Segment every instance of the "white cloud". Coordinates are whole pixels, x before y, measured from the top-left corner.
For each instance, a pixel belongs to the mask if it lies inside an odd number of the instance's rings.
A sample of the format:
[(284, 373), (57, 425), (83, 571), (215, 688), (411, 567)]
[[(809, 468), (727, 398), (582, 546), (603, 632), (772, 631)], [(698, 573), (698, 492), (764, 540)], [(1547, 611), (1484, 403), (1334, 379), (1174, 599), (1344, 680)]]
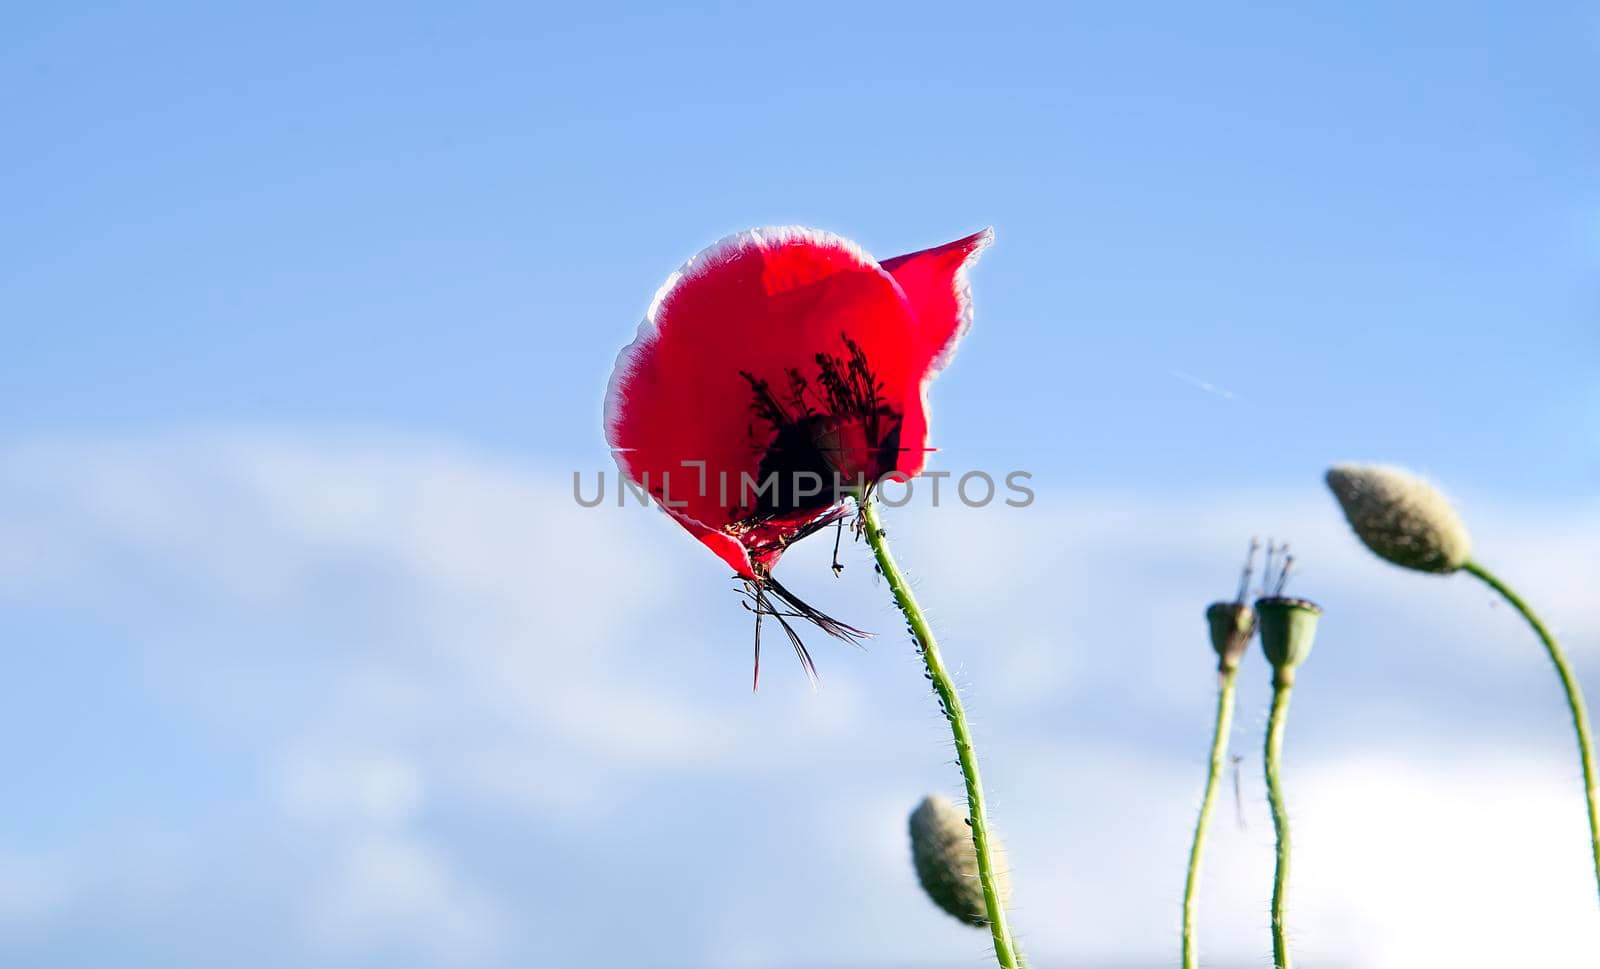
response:
[(414, 838), (380, 834), (342, 845), (309, 898), (311, 926), (315, 939), (331, 949), (376, 948), (381, 951), (420, 948), (440, 965), (476, 964), (492, 955), (498, 940), (500, 916), (489, 899), (463, 882), (440, 853)]
[(72, 872), (59, 862), (33, 857), (9, 855), (0, 857), (0, 926), (26, 926), (39, 924), (59, 917), (79, 898), (81, 888)]
[[(510, 461), (412, 442), (312, 441), (258, 435), (36, 444), (0, 456), (0, 537), (22, 538), (0, 556), (0, 595), (108, 618), (82, 632), (158, 671), (168, 701), (255, 757), (272, 798), (222, 800), (178, 866), (188, 888), (160, 896), (181, 907), (198, 893), (277, 893), (235, 904), (298, 919), (308, 950), (334, 960), (404, 952), (396, 965), (560, 964), (603, 936), (617, 964), (753, 966), (981, 960), (982, 938), (936, 913), (918, 896), (904, 853), (904, 815), (927, 790), (955, 793), (949, 741), (862, 548), (838, 582), (826, 570), (831, 542), (803, 543), (785, 561), (786, 583), (841, 617), (885, 632), (862, 652), (811, 635), (824, 686), (813, 694), (785, 655), (771, 650), (759, 695), (748, 692), (749, 628), (719, 565), (657, 512), (576, 508), (565, 478)], [(1323, 964), (1497, 966), (1534, 951), (1551, 963), (1598, 946), (1569, 730), (1537, 643), (1470, 579), (1417, 577), (1379, 564), (1358, 547), (1315, 481), (1301, 494), (1151, 496), (1054, 493), (1037, 481), (1041, 501), (1031, 509), (906, 509), (890, 515), (891, 532), (969, 693), (998, 821), (1012, 847), (1020, 929), (1039, 964), (1173, 959), (1181, 868), (1198, 787), (1213, 684), (1200, 614), (1209, 599), (1231, 596), (1238, 559), (1250, 534), (1292, 537), (1303, 568), (1293, 587), (1329, 609), (1291, 721), (1290, 793), (1301, 851), (1292, 919), (1304, 955)], [(1595, 507), (1533, 510), (1462, 503), (1482, 555), (1526, 591), (1587, 665), (1600, 633), (1586, 581), (1600, 526)], [(1224, 802), (1206, 883), (1207, 949), (1249, 965), (1261, 961), (1271, 838), (1254, 775), (1265, 694), (1258, 662), (1247, 670), (1237, 731), (1251, 828), (1236, 832)], [(43, 924), (68, 895), (0, 868), (0, 922)], [(274, 873), (248, 885), (208, 881), (207, 854)], [(93, 855), (94, 883), (138, 891), (114, 855)], [(132, 583), (138, 606), (109, 604)]]
[(1515, 751), (1483, 752), (1466, 761), (1408, 760), (1391, 750), (1351, 754), (1302, 772), (1295, 831), (1301, 842), (1294, 887), (1305, 906), (1292, 924), (1308, 956), (1318, 954), (1323, 963), (1338, 958), (1374, 969), (1401, 969), (1421, 965), (1559, 965), (1600, 950), (1600, 920), (1595, 913), (1594, 873), (1587, 854), (1588, 834), (1569, 758)]
[[(1290, 758), (1286, 778), (1296, 849), (1289, 901), (1291, 937), (1299, 958), (1308, 964), (1370, 967), (1556, 965), (1600, 948), (1600, 927), (1581, 805), (1561, 758), (1502, 752), (1462, 759), (1413, 758), (1391, 748), (1349, 752), (1327, 759)], [(1071, 955), (1079, 962), (1170, 959), (1176, 950), (1182, 868), (1202, 775), (1201, 766), (1059, 753), (1039, 759), (1053, 782), (1030, 783), (1027, 816), (1010, 818), (1020, 920), (1036, 952)], [(1231, 790), (1219, 802), (1203, 879), (1200, 926), (1203, 961), (1222, 965), (1259, 963), (1270, 945), (1266, 919), (1273, 862), (1272, 827), (1253, 771), (1243, 778), (1246, 828), (1237, 826)]]
[(430, 961), (448, 965), (479, 964), (496, 954), (502, 935), (502, 918), (492, 897), (464, 877), (442, 848), (418, 832), (418, 820), (425, 803), (425, 786), (416, 765), (394, 754), (367, 752), (338, 754), (308, 749), (286, 759), (281, 776), (281, 809), (286, 822), (312, 832), (319, 846), (304, 875), (311, 885), (302, 902), (309, 944), (316, 948), (337, 952), (422, 950)]
[(422, 802), (422, 783), (413, 765), (395, 756), (382, 754), (367, 754), (332, 757), (316, 753), (309, 753), (291, 760), (284, 768), (282, 798), (285, 811), (291, 817), (308, 821), (354, 820), (375, 826), (391, 827), (402, 825), (414, 818)]

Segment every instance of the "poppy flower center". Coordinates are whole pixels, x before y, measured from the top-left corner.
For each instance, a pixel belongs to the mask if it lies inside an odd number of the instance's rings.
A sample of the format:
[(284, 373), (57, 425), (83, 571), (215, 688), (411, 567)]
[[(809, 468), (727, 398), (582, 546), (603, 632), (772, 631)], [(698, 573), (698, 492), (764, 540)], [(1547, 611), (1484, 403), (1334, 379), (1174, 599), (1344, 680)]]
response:
[(876, 378), (861, 346), (845, 335), (846, 356), (817, 353), (815, 379), (809, 379), (797, 368), (785, 368), (786, 387), (776, 391), (770, 382), (741, 371), (752, 390), (751, 412), (759, 420), (748, 428), (753, 446), (763, 453), (758, 465), (759, 490), (750, 517), (764, 518), (825, 509), (837, 500), (836, 488), (865, 487), (896, 466), (903, 415), (883, 400), (883, 383)]

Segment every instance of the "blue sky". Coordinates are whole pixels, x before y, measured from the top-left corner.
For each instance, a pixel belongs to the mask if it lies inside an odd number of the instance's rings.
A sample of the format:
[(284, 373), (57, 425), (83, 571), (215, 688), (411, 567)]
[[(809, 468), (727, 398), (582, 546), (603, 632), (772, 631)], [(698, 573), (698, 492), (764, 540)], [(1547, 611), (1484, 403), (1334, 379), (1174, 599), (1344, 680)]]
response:
[[(1199, 612), (1228, 592), (1250, 533), (1291, 535), (1329, 618), (1291, 728), (1305, 826), (1299, 934), (1322, 963), (1386, 967), (1439, 956), (1393, 922), (1390, 884), (1426, 885), (1440, 901), (1416, 916), (1461, 967), (1594, 950), (1600, 929), (1585, 882), (1569, 740), (1549, 675), (1521, 630), (1472, 587), (1389, 572), (1352, 547), (1318, 481), (1332, 460), (1378, 458), (1425, 470), (1458, 497), (1482, 551), (1544, 605), (1593, 682), (1600, 628), (1588, 586), (1600, 533), (1600, 359), (1594, 281), (1600, 250), (1593, 93), (1600, 21), (1580, 4), (1260, 7), (678, 4), (671, 7), (54, 5), (7, 11), (0, 34), (0, 211), (0, 633), (13, 648), (0, 703), (0, 758), (12, 780), (0, 836), (0, 955), (15, 965), (233, 965), (890, 967), (981, 964), (982, 941), (926, 908), (903, 856), (903, 817), (927, 790), (954, 792), (954, 773), (910, 651), (889, 635), (862, 654), (817, 643), (823, 691), (776, 662), (759, 696), (745, 690), (749, 631), (719, 565), (658, 514), (572, 508), (568, 476), (609, 466), (599, 423), (606, 374), (663, 277), (702, 245), (750, 225), (802, 223), (844, 234), (884, 258), (994, 225), (998, 239), (973, 275), (977, 324), (932, 396), (944, 468), (1029, 469), (1041, 500), (1025, 512), (907, 509), (902, 550), (968, 679), (1014, 864), (1023, 937), (1042, 963), (1171, 961), (1178, 880), (1211, 701)], [(1208, 884), (1218, 956), (1261, 964), (1264, 813), (1223, 835)], [(834, 584), (820, 549), (791, 558), (786, 582), (845, 618), (896, 630), (862, 557)], [(1441, 927), (1490, 918), (1509, 883), (1531, 884), (1505, 935), (1461, 940)], [(1236, 742), (1253, 757), (1262, 695), (1246, 690)], [(1491, 832), (1481, 859), (1450, 849)]]

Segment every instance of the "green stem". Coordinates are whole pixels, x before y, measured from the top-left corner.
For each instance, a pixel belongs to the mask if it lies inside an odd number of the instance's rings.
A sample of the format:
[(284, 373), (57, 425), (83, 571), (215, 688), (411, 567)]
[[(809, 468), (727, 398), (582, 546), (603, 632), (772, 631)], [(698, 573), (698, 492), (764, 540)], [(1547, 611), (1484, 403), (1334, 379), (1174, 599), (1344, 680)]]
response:
[(866, 538), (874, 553), (878, 566), (889, 585), (897, 605), (905, 615), (952, 729), (958, 758), (965, 783), (969, 810), (969, 819), (981, 886), (996, 956), (1001, 969), (1019, 969), (1019, 963), (998, 889), (996, 868), (991, 853), (987, 818), (977, 759), (971, 741), (969, 726), (953, 680), (944, 663), (935, 639), (888, 547), (873, 498), (870, 494), (859, 503)]
[(1225, 670), (1220, 673), (1218, 701), (1206, 784), (1189, 858), (1183, 905), (1182, 936), (1183, 969), (1197, 969), (1198, 963), (1195, 929), (1199, 873), (1218, 786), (1223, 771), (1235, 702), (1236, 670)]
[(1293, 681), (1292, 670), (1280, 669), (1275, 672), (1273, 697), (1265, 744), (1265, 775), (1276, 837), (1276, 859), (1271, 911), (1274, 963), (1275, 969), (1291, 969), (1285, 922), (1286, 894), (1291, 855), (1291, 844), (1289, 819), (1282, 791), (1279, 771), (1284, 729)]
[(1597, 777), (1591, 729), (1586, 706), (1581, 690), (1564, 653), (1553, 636), (1526, 603), (1498, 578), (1477, 562), (1469, 560), (1461, 566), (1464, 570), (1476, 576), (1496, 591), (1519, 612), (1543, 643), (1562, 683), (1577, 738), (1583, 773), (1592, 852), (1598, 888), (1600, 888), (1600, 814), (1597, 810)]

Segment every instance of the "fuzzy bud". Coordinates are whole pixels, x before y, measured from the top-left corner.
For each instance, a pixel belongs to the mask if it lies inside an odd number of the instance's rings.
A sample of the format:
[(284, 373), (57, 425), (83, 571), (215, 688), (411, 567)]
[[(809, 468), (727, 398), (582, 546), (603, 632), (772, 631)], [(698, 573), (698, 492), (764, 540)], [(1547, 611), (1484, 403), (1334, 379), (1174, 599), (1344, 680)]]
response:
[(1286, 685), (1292, 683), (1295, 668), (1306, 659), (1311, 651), (1318, 621), (1323, 610), (1314, 603), (1304, 599), (1276, 596), (1256, 600), (1255, 605), (1264, 652), (1275, 671), (1276, 682)]
[(1403, 567), (1433, 573), (1449, 573), (1458, 570), (1470, 557), (1470, 539), (1467, 531), (1447, 499), (1436, 488), (1411, 473), (1393, 467), (1347, 465), (1334, 466), (1326, 475), (1326, 481), (1355, 532), (1365, 545), (1378, 556)]
[[(966, 815), (947, 800), (936, 795), (926, 796), (912, 814), (909, 823), (914, 865), (921, 885), (935, 904), (952, 916), (975, 927), (989, 924), (970, 827)], [(1004, 850), (991, 831), (988, 844), (996, 863), (999, 894), (1003, 903), (1010, 898), (1010, 886), (1004, 861)]]
[(1211, 604), (1206, 611), (1212, 645), (1219, 657), (1219, 672), (1226, 674), (1237, 670), (1255, 629), (1256, 620), (1254, 612), (1249, 605), (1241, 602), (1225, 602), (1219, 601)]

